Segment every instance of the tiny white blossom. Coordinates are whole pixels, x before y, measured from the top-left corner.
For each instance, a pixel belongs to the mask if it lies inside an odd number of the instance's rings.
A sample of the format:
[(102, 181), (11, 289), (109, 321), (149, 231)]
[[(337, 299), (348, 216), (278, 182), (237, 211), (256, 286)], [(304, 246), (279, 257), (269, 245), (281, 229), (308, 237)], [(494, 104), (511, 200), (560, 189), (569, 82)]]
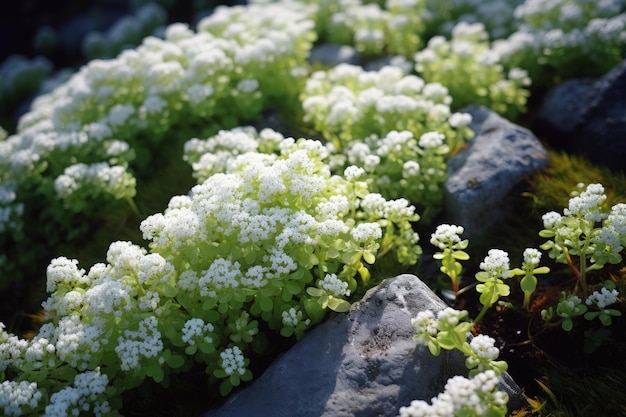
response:
[(336, 274), (326, 274), (324, 278), (318, 282), (318, 286), (323, 289), (331, 293), (331, 295), (341, 297), (350, 295), (350, 291), (348, 288), (348, 283), (341, 280), (337, 278)]
[(594, 304), (599, 308), (603, 309), (610, 305), (616, 303), (619, 293), (616, 289), (610, 290), (604, 287), (599, 291), (594, 291), (585, 301), (586, 304), (590, 306)]

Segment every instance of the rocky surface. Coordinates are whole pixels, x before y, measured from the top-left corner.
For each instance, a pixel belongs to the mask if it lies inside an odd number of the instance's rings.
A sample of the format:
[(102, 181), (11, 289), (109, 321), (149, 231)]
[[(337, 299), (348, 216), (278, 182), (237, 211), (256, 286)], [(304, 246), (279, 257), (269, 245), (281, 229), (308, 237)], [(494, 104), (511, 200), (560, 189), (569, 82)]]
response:
[(335, 66), (341, 63), (355, 65), (360, 65), (361, 61), (361, 55), (352, 46), (326, 43), (313, 47), (309, 56), (309, 62), (312, 64), (319, 64), (327, 66)]
[(567, 151), (584, 155), (594, 162), (618, 170), (626, 170), (626, 60), (598, 80), (586, 78), (569, 80), (552, 89), (546, 96), (538, 112), (533, 129), (546, 142)]
[[(428, 309), (439, 311), (446, 306), (422, 281), (412, 275), (402, 275), (384, 281), (377, 287), (371, 289), (362, 300), (354, 304), (349, 313), (337, 315), (314, 329), (292, 348), (280, 357), (250, 386), (232, 395), (223, 406), (207, 413), (205, 417), (247, 416), (348, 417), (398, 416), (399, 407), (409, 405), (412, 399), (429, 400), (442, 391), (447, 379), (455, 375), (467, 374), (463, 355), (458, 352), (444, 352), (440, 357), (433, 357), (425, 346), (417, 346), (413, 340), (414, 330), (409, 320), (419, 312)], [(515, 407), (521, 404), (522, 396), (518, 388), (506, 374), (502, 384), (511, 397), (509, 405)]]
[(471, 114), (473, 119), (470, 126), (476, 135), (465, 148), (449, 159), (447, 168), (448, 178), (445, 184), (446, 206), (450, 220), (465, 227), (465, 236), (480, 234), (485, 225), (492, 225), (504, 217), (510, 208), (505, 203), (505, 199), (521, 183), (534, 172), (546, 166), (548, 161), (547, 152), (532, 132), (509, 121), (483, 106), (471, 106), (462, 110)]

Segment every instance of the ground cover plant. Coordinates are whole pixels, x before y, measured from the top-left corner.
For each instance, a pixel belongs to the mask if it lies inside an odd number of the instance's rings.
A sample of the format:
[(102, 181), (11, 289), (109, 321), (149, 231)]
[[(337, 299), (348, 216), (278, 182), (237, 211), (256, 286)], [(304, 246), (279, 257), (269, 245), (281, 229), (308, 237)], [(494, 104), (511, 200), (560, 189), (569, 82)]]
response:
[[(417, 339), (434, 353), (455, 348), (467, 354), (470, 378), (453, 378), (433, 404), (418, 401), (398, 411), (402, 415), (431, 415), (436, 408), (450, 415), (506, 415), (506, 399), (494, 383), (508, 365), (500, 358), (496, 339), (484, 334), (516, 306), (543, 327), (570, 333), (586, 354), (601, 352), (618, 337), (624, 305), (624, 201), (608, 204), (599, 179), (568, 195), (576, 183), (563, 181), (568, 201), (553, 205), (543, 218), (542, 245), (551, 269), (539, 265), (540, 251), (517, 242), (517, 268), (510, 268), (509, 255), (492, 240), (487, 257), (475, 269), (477, 300), (470, 300), (465, 263), (483, 256), (461, 237), (462, 226), (436, 227), (441, 216), (446, 160), (471, 138), (470, 116), (459, 109), (467, 103), (481, 103), (511, 118), (525, 115), (529, 95), (572, 76), (599, 75), (622, 60), (626, 47), (626, 3), (616, 0), (597, 5), (584, 1), (454, 1), (447, 8), (437, 1), (327, 2), (256, 2), (247, 6), (220, 7), (194, 27), (177, 22), (109, 60), (92, 60), (38, 99), (0, 143), (0, 282), (3, 299), (15, 298), (18, 303), (3, 302), (0, 331), (0, 407), (6, 415), (114, 415), (138, 410), (128, 402), (129, 394), (146, 397), (186, 375), (196, 375), (209, 392), (224, 395), (252, 378), (272, 356), (271, 344), (284, 337), (292, 343), (332, 312), (345, 312), (355, 298), (384, 278), (415, 269), (422, 249), (416, 229), (430, 232), (460, 310), (447, 309), (436, 318), (426, 313), (416, 319)], [(400, 54), (377, 71), (349, 65), (313, 69), (306, 60), (314, 43), (326, 41), (353, 44), (368, 60)], [(38, 85), (49, 67), (8, 64), (17, 83), (4, 87), (5, 97), (20, 97), (22, 85)], [(546, 276), (575, 278), (554, 303), (537, 303)], [(283, 124), (304, 133), (293, 138), (285, 132), (248, 126), (267, 119), (270, 110)], [(37, 326), (30, 328), (18, 309), (26, 298), (26, 312), (37, 315)], [(540, 202), (547, 183), (546, 179), (530, 189)], [(548, 399), (559, 388), (542, 381)], [(488, 13), (495, 7), (509, 13)], [(508, 284), (518, 277), (519, 287)]]

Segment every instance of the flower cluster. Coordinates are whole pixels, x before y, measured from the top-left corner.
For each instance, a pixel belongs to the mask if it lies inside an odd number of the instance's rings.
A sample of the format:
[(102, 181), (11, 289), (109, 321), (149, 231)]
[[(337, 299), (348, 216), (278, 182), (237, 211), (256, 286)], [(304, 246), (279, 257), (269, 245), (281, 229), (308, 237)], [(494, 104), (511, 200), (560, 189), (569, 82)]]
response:
[(461, 376), (456, 376), (449, 379), (446, 384), (443, 392), (433, 399), (430, 404), (422, 400), (413, 400), (409, 406), (399, 408), (399, 417), (439, 417), (472, 416), (486, 416), (503, 417), (507, 415), (508, 393), (498, 390), (498, 377), (494, 371), (488, 370), (469, 379)]
[[(384, 52), (408, 56), (421, 46), (424, 27), (422, 15), (425, 9), (425, 3), (420, 1), (399, 1), (393, 0), (385, 2), (385, 8), (381, 8), (378, 3), (367, 3), (358, 0), (349, 2), (338, 2), (342, 7), (328, 17), (327, 31), (320, 34), (326, 37), (328, 41), (343, 44), (354, 44), (357, 50), (367, 55), (379, 55)], [(323, 8), (321, 14), (325, 13)]]
[(599, 76), (620, 62), (626, 49), (626, 6), (622, 0), (607, 0), (600, 3), (588, 0), (557, 0), (553, 1), (527, 0), (515, 8), (514, 15), (519, 25), (519, 29), (507, 38), (494, 42), (494, 48), (498, 51), (509, 68), (519, 67), (527, 70), (535, 85), (551, 85), (561, 80), (573, 77), (590, 76)]
[[(4, 332), (0, 333), (0, 373), (5, 381), (7, 413), (43, 410), (50, 416), (64, 415), (76, 409), (106, 416), (112, 407), (107, 399), (149, 378), (161, 383), (167, 375), (195, 361), (207, 364), (207, 373), (219, 380), (222, 394), (252, 377), (246, 356), (259, 334), (259, 320), (285, 336), (302, 336), (308, 328), (322, 319), (327, 308), (342, 312), (349, 304), (345, 298), (370, 277), (368, 268), (379, 254), (394, 253), (398, 262), (414, 264), (420, 251), (411, 223), (419, 218), (406, 200), (387, 201), (378, 194), (369, 194), (366, 184), (331, 174), (326, 148), (318, 141), (288, 138), (278, 142), (279, 153), (268, 159), (250, 151), (232, 157), (223, 173), (213, 174), (192, 189), (189, 195), (172, 197), (166, 211), (146, 218), (139, 228), (150, 242), (150, 252), (129, 242), (113, 242), (107, 254), (107, 264), (94, 264), (88, 272), (78, 266), (78, 261), (61, 257), (52, 261), (47, 270), (49, 299), (42, 303), (48, 320), (33, 339), (27, 341)], [(10, 379), (15, 375), (24, 381), (37, 381), (35, 385), (18, 384)], [(41, 392), (49, 393), (49, 404), (40, 404)], [(275, 145), (276, 135), (268, 132), (262, 135)], [(219, 136), (227, 145), (229, 133), (223, 132)], [(64, 371), (65, 379), (50, 378)]]
[(155, 2), (151, 2), (143, 5), (132, 14), (124, 16), (118, 20), (105, 32), (93, 31), (86, 34), (82, 41), (81, 48), (84, 56), (88, 59), (109, 59), (118, 55), (121, 51), (130, 47), (135, 47), (140, 44), (143, 38), (151, 35), (155, 35), (155, 31), (166, 23), (168, 14), (164, 7)]
[(524, 110), (529, 91), (527, 89), (531, 81), (525, 70), (514, 68), (506, 71), (500, 57), (490, 44), (487, 31), (482, 23), (471, 23), (461, 22), (452, 29), (452, 35), (449, 41), (442, 36), (435, 36), (430, 39), (426, 48), (415, 54), (416, 70), (428, 82), (439, 82), (448, 87), (455, 109), (471, 104), (482, 104), (501, 114), (511, 117)]
[[(154, 165), (167, 166), (163, 159), (179, 152), (175, 149), (192, 136), (215, 131), (217, 126), (231, 127), (241, 120), (255, 120), (266, 105), (274, 109), (292, 108), (303, 83), (308, 53), (315, 38), (314, 23), (303, 10), (271, 5), (251, 6), (223, 7), (199, 22), (196, 31), (181, 23), (169, 25), (161, 38), (148, 35), (136, 49), (127, 49), (113, 59), (91, 61), (51, 91), (35, 98), (29, 112), (20, 118), (16, 133), (0, 142), (0, 244), (6, 257), (0, 263), (0, 275), (3, 281), (30, 279), (36, 275), (34, 259), (43, 259), (52, 247), (59, 247), (68, 240), (83, 237), (112, 212), (140, 217), (134, 200), (137, 178), (154, 178)], [(6, 67), (7, 75), (0, 78), (16, 86), (37, 84), (38, 75), (16, 77), (26, 65), (18, 61)], [(23, 223), (22, 213), (37, 213), (47, 224), (43, 227)], [(145, 9), (142, 19), (153, 22), (156, 17), (153, 9)], [(48, 67), (36, 61), (30, 68), (39, 71)]]
[(427, 132), (437, 132), (444, 135), (447, 143), (453, 148), (458, 144), (464, 143), (472, 134), (466, 124), (462, 123), (457, 115), (453, 119), (460, 122), (454, 126), (450, 119), (454, 116), (449, 107), (452, 101), (447, 88), (439, 83), (428, 83), (414, 75), (407, 75), (402, 68), (394, 66), (385, 66), (377, 71), (366, 71), (361, 67), (345, 64), (341, 64), (328, 71), (317, 71), (308, 79), (302, 97), (302, 104), (304, 111), (304, 121), (310, 123), (328, 139), (332, 141), (337, 150), (346, 149), (351, 141), (360, 140), (374, 134), (382, 136), (393, 130), (399, 131), (408, 130), (418, 137)]
[[(580, 183), (579, 188), (585, 190), (573, 192), (567, 208), (563, 209), (563, 215), (556, 212), (549, 212), (542, 216), (544, 228), (538, 235), (548, 239), (540, 248), (549, 251), (549, 257), (559, 262), (568, 264), (580, 281), (581, 285), (586, 288), (586, 277), (588, 271), (600, 269), (607, 263), (614, 264), (621, 262), (622, 258), (621, 253), (626, 245), (626, 205), (622, 203), (614, 205), (608, 213), (603, 203), (606, 199), (603, 186), (599, 184), (591, 184), (586, 187)], [(579, 261), (577, 266), (573, 264), (572, 256), (577, 256)]]

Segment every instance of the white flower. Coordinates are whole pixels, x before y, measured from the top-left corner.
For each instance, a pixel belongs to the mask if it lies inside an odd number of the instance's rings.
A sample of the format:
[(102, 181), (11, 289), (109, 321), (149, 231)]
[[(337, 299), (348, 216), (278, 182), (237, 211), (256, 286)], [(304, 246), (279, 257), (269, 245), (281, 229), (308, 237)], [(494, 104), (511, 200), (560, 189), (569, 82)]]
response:
[(332, 295), (337, 297), (350, 296), (350, 291), (348, 288), (348, 283), (341, 280), (337, 278), (336, 274), (326, 274), (324, 278), (318, 282), (318, 287), (323, 289), (327, 291)]
[(601, 211), (601, 204), (608, 198), (604, 194), (604, 187), (600, 184), (591, 184), (578, 196), (574, 197), (569, 200), (568, 208), (564, 209), (564, 214), (574, 216), (581, 217), (596, 222), (601, 221), (608, 216)]
[[(296, 327), (302, 320), (303, 315), (301, 311), (296, 308), (292, 307), (287, 311), (283, 311), (281, 317), (282, 315), (282, 323), (287, 326)], [(307, 319), (306, 324), (310, 321)]]
[(423, 148), (435, 148), (440, 146), (444, 144), (445, 139), (445, 135), (437, 132), (428, 132), (421, 135), (419, 139), (419, 146)]
[(421, 311), (415, 316), (417, 317), (411, 319), (411, 323), (416, 331), (416, 335), (414, 335), (414, 340), (421, 345), (425, 345), (429, 342), (431, 337), (435, 337), (438, 333), (437, 324), (434, 313), (430, 310), (424, 310), (426, 311)]
[(365, 174), (365, 170), (363, 168), (353, 165), (349, 165), (344, 171), (344, 177), (349, 181), (355, 181), (363, 175)]
[(153, 358), (158, 356), (163, 349), (163, 343), (161, 339), (161, 334), (158, 329), (158, 322), (155, 316), (149, 316), (139, 322), (138, 330), (124, 330), (124, 335), (117, 338), (118, 345), (114, 348), (120, 360), (120, 370), (127, 371), (138, 368), (141, 364), (141, 357)]
[(410, 160), (412, 161), (407, 161), (403, 164), (403, 168), (402, 173), (403, 178), (408, 179), (418, 176), (420, 172), (420, 166), (418, 162), (414, 161)]
[(560, 223), (562, 216), (558, 213), (554, 211), (552, 211), (547, 213), (542, 216), (543, 224), (545, 229), (551, 229), (557, 227)]
[(491, 278), (503, 278), (505, 279), (510, 277), (509, 264), (510, 262), (508, 253), (499, 249), (490, 249), (487, 256), (485, 257), (483, 262), (480, 263), (479, 268), (488, 273)]
[(454, 128), (463, 127), (463, 126), (467, 126), (471, 123), (472, 119), (472, 118), (471, 114), (467, 113), (454, 113), (452, 114), (451, 114), (448, 120), (449, 124)]
[(461, 226), (445, 224), (442, 224), (437, 227), (435, 231), (431, 236), (430, 243), (435, 246), (442, 250), (455, 244), (461, 242), (460, 235), (464, 232), (464, 228)]
[(610, 290), (604, 287), (600, 291), (596, 291), (588, 297), (585, 301), (586, 304), (590, 306), (594, 304), (599, 308), (603, 309), (610, 305), (615, 303), (619, 294), (616, 289)]
[(376, 223), (360, 223), (350, 231), (351, 236), (356, 242), (363, 243), (372, 240), (380, 239), (382, 236), (382, 230), (380, 224)]
[(499, 349), (495, 345), (495, 339), (485, 335), (481, 334), (473, 338), (470, 343), (470, 347), (473, 352), (481, 359), (493, 361), (498, 357), (499, 353)]
[(541, 252), (538, 250), (534, 248), (526, 248), (523, 253), (524, 263), (530, 266), (534, 267), (538, 265), (540, 261), (541, 257)]
[(39, 402), (43, 396), (42, 392), (38, 390), (37, 384), (33, 382), (23, 381), (19, 382), (5, 380), (0, 385), (0, 410), (3, 410), (5, 416), (21, 416), (26, 410), (36, 408)]
[(468, 315), (468, 312), (464, 310), (458, 310), (448, 307), (438, 313), (438, 319), (440, 323), (445, 324), (452, 326), (456, 326), (463, 319)]
[(238, 346), (234, 346), (234, 347), (226, 349), (220, 353), (221, 362), (221, 366), (224, 371), (227, 375), (232, 375), (236, 373), (242, 376), (245, 372), (245, 359), (241, 350)]
[(259, 88), (259, 82), (255, 79), (243, 79), (238, 82), (236, 89), (240, 91), (246, 93), (251, 93), (255, 91)]
[(198, 340), (202, 340), (207, 343), (212, 343), (213, 341), (212, 337), (208, 333), (214, 332), (214, 326), (210, 323), (205, 323), (202, 319), (198, 318), (193, 318), (186, 321), (183, 327), (182, 332), (182, 340), (190, 345), (194, 345)]

